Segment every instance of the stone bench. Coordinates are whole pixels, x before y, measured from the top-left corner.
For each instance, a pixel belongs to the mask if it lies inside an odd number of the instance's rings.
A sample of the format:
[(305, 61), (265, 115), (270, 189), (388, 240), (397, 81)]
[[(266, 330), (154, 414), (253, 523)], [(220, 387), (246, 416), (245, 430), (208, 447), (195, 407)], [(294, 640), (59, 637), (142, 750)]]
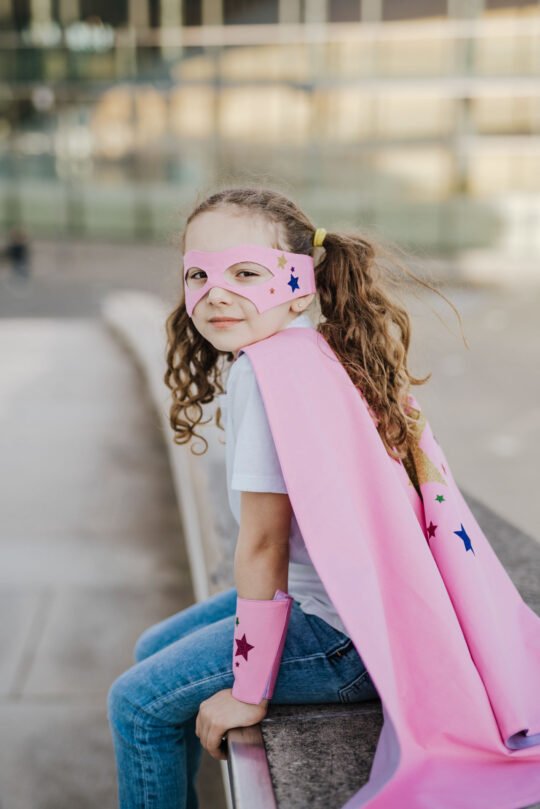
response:
[[(228, 803), (238, 809), (326, 809), (342, 805), (367, 781), (383, 720), (380, 700), (372, 700), (361, 703), (281, 706), (270, 702), (267, 715), (259, 725), (228, 731), (228, 760), (221, 762)], [(168, 419), (169, 395), (163, 381), (164, 372), (165, 318), (169, 310), (160, 299), (145, 293), (121, 292), (107, 297), (103, 307), (103, 316), (115, 335), (128, 348), (143, 371), (157, 411), (162, 421), (190, 562), (196, 599), (200, 600), (233, 585), (233, 557), (238, 529), (228, 507), (224, 467), (225, 459), (224, 435), (212, 422), (200, 428), (209, 444), (207, 453), (197, 458), (187, 447), (174, 445)], [(525, 534), (473, 497), (462, 492), (495, 551), (524, 598), (534, 611), (540, 614), (540, 544)], [(203, 418), (214, 413), (212, 404)]]

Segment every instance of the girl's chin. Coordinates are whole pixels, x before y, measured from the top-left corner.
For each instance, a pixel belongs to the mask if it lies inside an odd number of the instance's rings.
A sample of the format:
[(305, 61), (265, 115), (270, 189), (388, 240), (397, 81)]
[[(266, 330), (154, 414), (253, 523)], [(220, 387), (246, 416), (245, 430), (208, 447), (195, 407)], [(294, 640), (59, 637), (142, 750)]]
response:
[(234, 354), (235, 358), (238, 353), (242, 347), (237, 344), (237, 342), (230, 339), (222, 338), (224, 339), (219, 339), (219, 337), (213, 336), (211, 341), (208, 341), (219, 351), (220, 351)]

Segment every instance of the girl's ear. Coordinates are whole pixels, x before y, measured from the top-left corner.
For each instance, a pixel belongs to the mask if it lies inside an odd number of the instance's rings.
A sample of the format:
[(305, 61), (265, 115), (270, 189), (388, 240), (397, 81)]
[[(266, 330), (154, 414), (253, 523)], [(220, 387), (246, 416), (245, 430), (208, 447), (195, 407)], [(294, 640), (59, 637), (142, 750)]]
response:
[(300, 313), (306, 310), (309, 306), (315, 297), (315, 293), (311, 293), (300, 298), (292, 302), (291, 307), (293, 312)]

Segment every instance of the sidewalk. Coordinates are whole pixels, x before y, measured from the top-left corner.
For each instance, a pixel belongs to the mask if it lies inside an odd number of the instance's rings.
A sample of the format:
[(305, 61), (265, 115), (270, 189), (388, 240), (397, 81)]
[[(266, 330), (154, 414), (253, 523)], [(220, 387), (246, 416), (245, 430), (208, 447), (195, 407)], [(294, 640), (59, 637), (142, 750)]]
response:
[[(132, 362), (97, 319), (18, 318), (0, 320), (0, 446), (2, 489), (0, 495), (2, 562), (0, 569), (0, 789), (2, 809), (113, 809), (117, 805), (113, 752), (106, 716), (106, 694), (112, 680), (132, 664), (133, 645), (144, 628), (194, 602), (180, 523), (160, 428), (143, 383)], [(204, 755), (200, 783), (201, 809), (221, 809), (225, 806), (219, 763)]]

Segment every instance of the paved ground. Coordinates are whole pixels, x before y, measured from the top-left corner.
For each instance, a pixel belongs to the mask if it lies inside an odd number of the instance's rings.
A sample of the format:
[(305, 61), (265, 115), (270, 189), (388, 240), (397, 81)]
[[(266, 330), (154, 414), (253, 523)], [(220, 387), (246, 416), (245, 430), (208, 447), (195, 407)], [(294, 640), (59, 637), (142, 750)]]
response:
[[(105, 695), (110, 682), (131, 663), (132, 647), (139, 633), (147, 626), (193, 602), (187, 560), (164, 448), (156, 418), (138, 373), (99, 321), (99, 301), (110, 288), (131, 287), (153, 290), (174, 304), (178, 281), (175, 252), (167, 248), (39, 244), (32, 279), (26, 286), (0, 272), (0, 448), (2, 489), (0, 495), (2, 565), (0, 571), (0, 801), (2, 809), (64, 809), (115, 806), (114, 766), (105, 713)], [(535, 496), (539, 477), (536, 460), (540, 429), (540, 376), (538, 366), (540, 287), (504, 291), (451, 288), (447, 293), (461, 312), (470, 349), (463, 347), (454, 313), (434, 295), (406, 298), (414, 316), (411, 371), (419, 375), (434, 372), (430, 383), (413, 391), (423, 405), (460, 485), (540, 540), (540, 499)], [(206, 755), (201, 781), (202, 809), (222, 809), (220, 766)]]
[[(144, 385), (129, 358), (95, 318), (17, 318), (0, 320), (0, 456), (2, 488), (0, 494), (0, 549), (0, 806), (4, 809), (113, 809), (117, 805), (113, 751), (106, 718), (106, 694), (112, 680), (131, 665), (133, 645), (144, 628), (194, 602), (181, 528), (160, 429)], [(201, 773), (201, 809), (224, 809), (220, 764), (205, 753)]]

